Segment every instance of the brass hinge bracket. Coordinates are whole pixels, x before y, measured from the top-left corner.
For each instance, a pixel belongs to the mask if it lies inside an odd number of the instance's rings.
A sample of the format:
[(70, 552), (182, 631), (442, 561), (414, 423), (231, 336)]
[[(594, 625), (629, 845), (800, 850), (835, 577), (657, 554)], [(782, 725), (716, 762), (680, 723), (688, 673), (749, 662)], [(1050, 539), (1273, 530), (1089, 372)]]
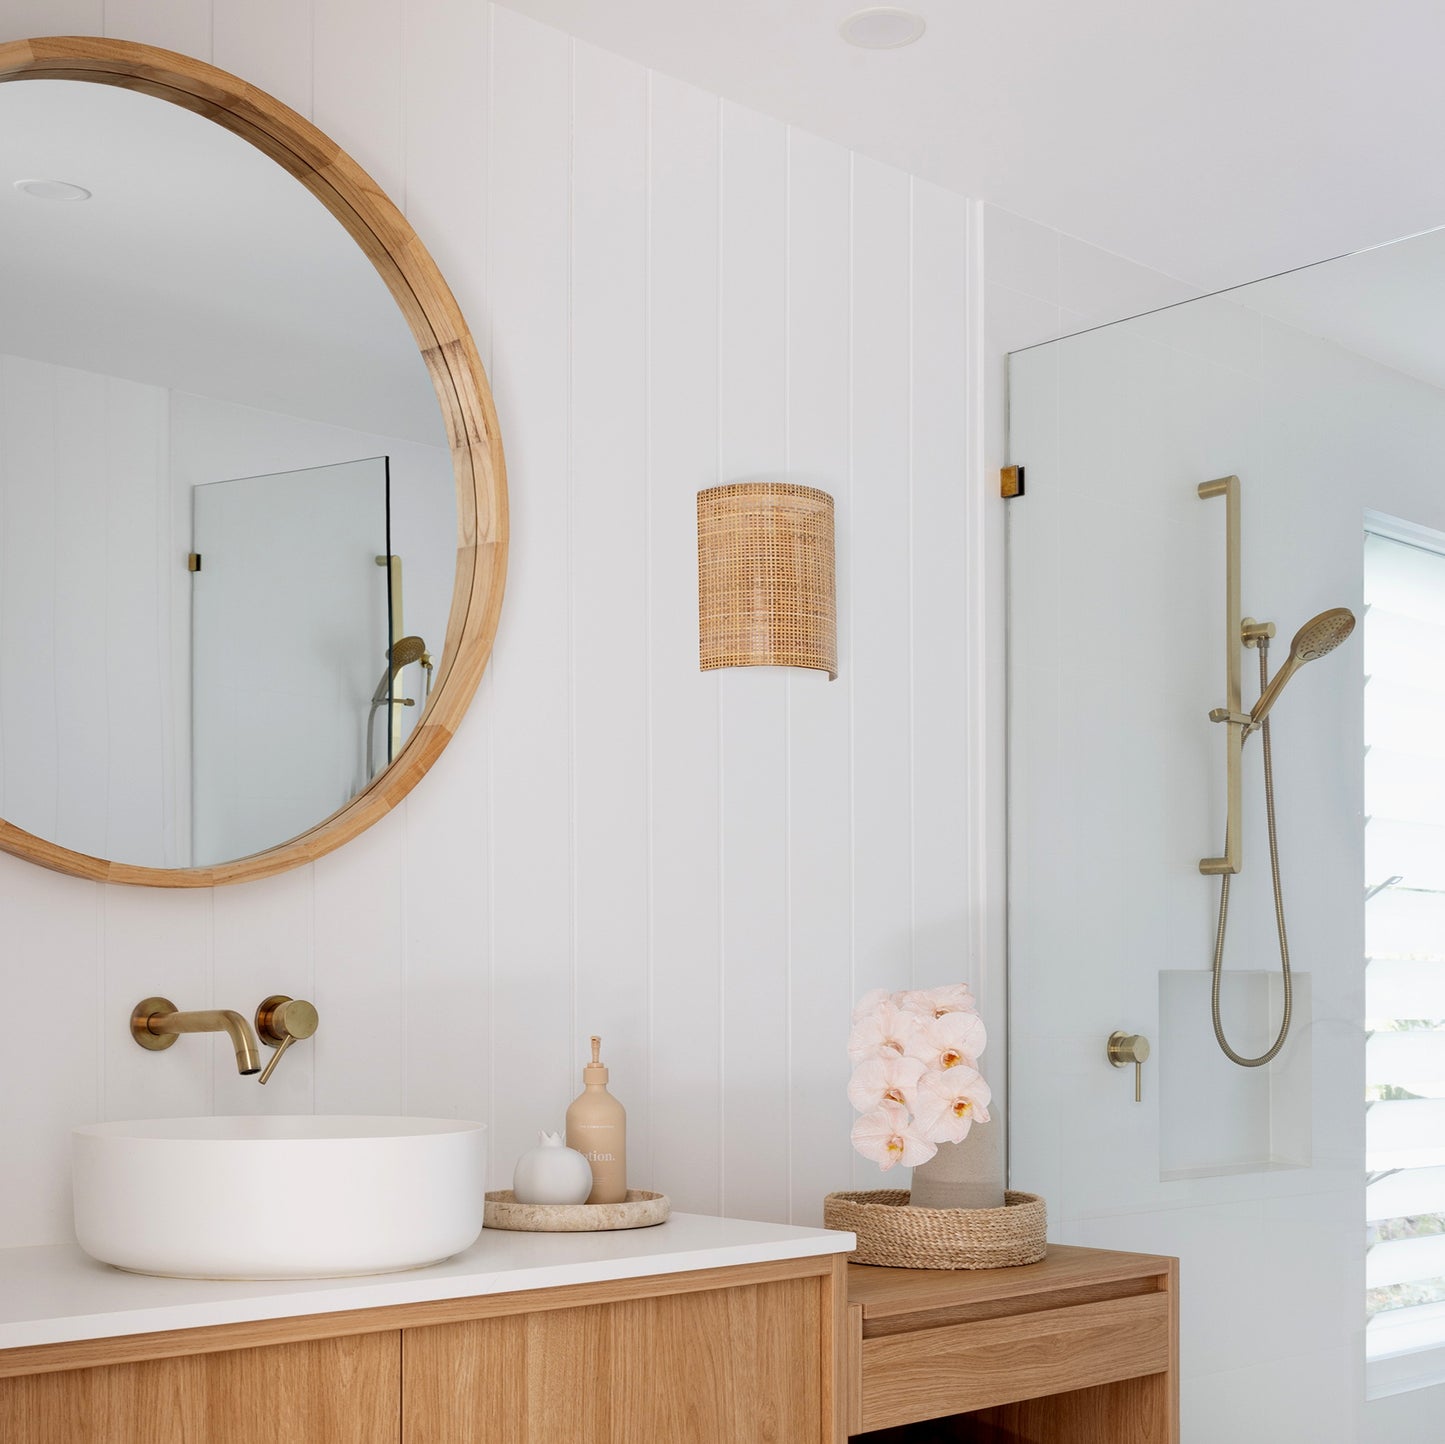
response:
[(187, 568), (189, 572), (194, 573), (200, 572), (202, 568), (202, 558), (200, 553), (196, 552), (192, 552), (188, 554), (187, 563)]
[(1014, 499), (1023, 495), (1025, 491), (1025, 468), (1021, 465), (1000, 468), (1000, 494), (1003, 499)]

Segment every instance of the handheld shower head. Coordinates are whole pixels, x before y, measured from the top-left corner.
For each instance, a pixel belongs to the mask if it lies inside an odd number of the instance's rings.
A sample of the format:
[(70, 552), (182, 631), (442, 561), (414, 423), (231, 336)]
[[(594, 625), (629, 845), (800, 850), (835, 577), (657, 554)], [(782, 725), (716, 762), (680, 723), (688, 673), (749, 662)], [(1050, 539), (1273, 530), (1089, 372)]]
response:
[(1348, 608), (1334, 608), (1319, 614), (1305, 623), (1296, 634), (1291, 644), (1289, 656), (1256, 702), (1250, 714), (1250, 730), (1263, 722), (1290, 678), (1300, 667), (1333, 651), (1350, 636), (1355, 626), (1355, 617)]
[(1334, 608), (1317, 615), (1302, 626), (1291, 643), (1291, 660), (1298, 658), (1301, 663), (1315, 660), (1331, 652), (1350, 636), (1355, 626), (1355, 617), (1348, 608)]

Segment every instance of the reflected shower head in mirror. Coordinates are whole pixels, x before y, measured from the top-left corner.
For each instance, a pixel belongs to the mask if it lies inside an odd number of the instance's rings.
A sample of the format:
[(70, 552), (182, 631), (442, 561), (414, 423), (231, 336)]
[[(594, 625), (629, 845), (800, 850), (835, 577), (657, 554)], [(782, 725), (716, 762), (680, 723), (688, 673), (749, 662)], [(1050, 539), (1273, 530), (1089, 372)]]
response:
[[(425, 671), (424, 704), (430, 693), (433, 663), (424, 641), (420, 636), (414, 634), (398, 639), (390, 648), (388, 665), (373, 696), (368, 714), (366, 733), (366, 762), (369, 778), (375, 776), (377, 770), (373, 764), (374, 722), (378, 710), (390, 706), (414, 707), (415, 699), (391, 696), (395, 679), (405, 667), (420, 661)], [(394, 743), (399, 734), (392, 734)]]
[(391, 670), (393, 675), (402, 668), (422, 659), (426, 654), (427, 650), (425, 642), (420, 636), (411, 635), (399, 639), (391, 649), (390, 658)]
[(431, 660), (424, 641), (419, 635), (410, 635), (397, 640), (390, 649), (388, 669), (384, 672), (372, 699), (373, 708), (385, 702), (392, 682), (402, 669), (419, 661), (430, 670)]
[(1251, 730), (1262, 723), (1274, 705), (1287, 682), (1301, 666), (1324, 656), (1336, 648), (1350, 636), (1355, 626), (1355, 617), (1348, 608), (1334, 608), (1317, 615), (1302, 626), (1292, 641), (1289, 656), (1256, 702), (1250, 714)]

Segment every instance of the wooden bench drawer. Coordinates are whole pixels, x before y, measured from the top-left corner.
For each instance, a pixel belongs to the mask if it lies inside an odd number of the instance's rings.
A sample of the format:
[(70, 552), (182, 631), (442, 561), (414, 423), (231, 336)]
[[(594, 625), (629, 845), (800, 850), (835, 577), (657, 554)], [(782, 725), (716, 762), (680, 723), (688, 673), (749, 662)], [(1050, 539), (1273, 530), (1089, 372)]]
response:
[(861, 1430), (874, 1430), (1161, 1372), (1171, 1367), (1170, 1297), (1161, 1291), (1018, 1315), (894, 1333), (861, 1340)]

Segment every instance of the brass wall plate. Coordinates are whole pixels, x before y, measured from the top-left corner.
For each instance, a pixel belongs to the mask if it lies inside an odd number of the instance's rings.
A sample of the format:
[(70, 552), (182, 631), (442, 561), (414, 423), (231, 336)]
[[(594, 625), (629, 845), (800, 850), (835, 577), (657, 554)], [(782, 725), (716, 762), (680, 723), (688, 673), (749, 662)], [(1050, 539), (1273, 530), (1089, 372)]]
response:
[(168, 999), (160, 996), (151, 996), (140, 1001), (133, 1010), (130, 1021), (131, 1033), (137, 1043), (148, 1050), (160, 1051), (171, 1047), (178, 1039), (178, 1034), (155, 1034), (149, 1030), (148, 1021), (153, 1014), (169, 1014), (177, 1011), (176, 1005)]

